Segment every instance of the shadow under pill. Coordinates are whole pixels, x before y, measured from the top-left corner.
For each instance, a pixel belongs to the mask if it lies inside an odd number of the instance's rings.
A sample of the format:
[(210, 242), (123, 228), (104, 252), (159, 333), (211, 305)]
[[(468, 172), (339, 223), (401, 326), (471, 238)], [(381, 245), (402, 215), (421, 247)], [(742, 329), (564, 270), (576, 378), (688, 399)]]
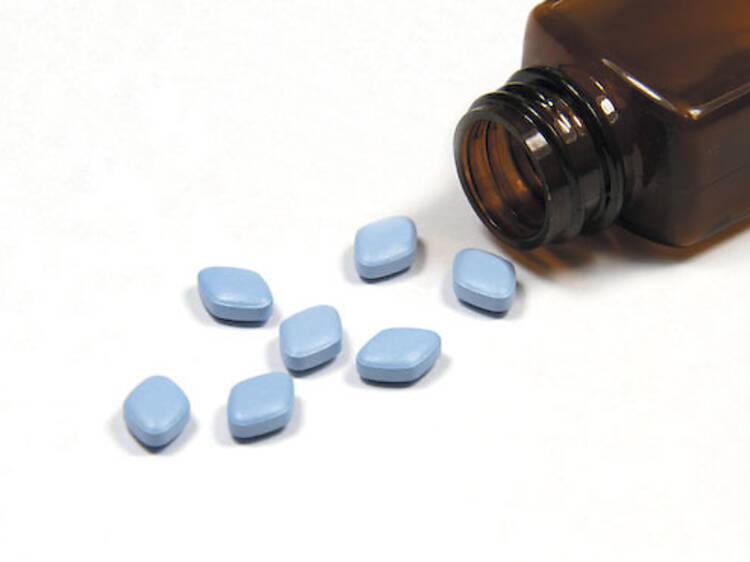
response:
[(345, 278), (352, 284), (379, 285), (398, 278), (408, 279), (421, 273), (426, 266), (427, 258), (427, 251), (426, 246), (422, 239), (418, 237), (417, 244), (417, 249), (413, 263), (408, 268), (381, 278), (373, 279), (367, 279), (360, 277), (357, 271), (355, 263), (353, 246), (349, 246), (343, 253), (342, 264)]
[(196, 287), (189, 287), (184, 294), (184, 299), (189, 309), (193, 314), (202, 324), (215, 326), (217, 325), (245, 329), (249, 328), (253, 329), (276, 326), (279, 322), (281, 315), (275, 303), (273, 307), (271, 316), (266, 321), (249, 321), (245, 322), (229, 320), (216, 317), (212, 315), (207, 311), (202, 302), (198, 291)]
[(214, 427), (216, 440), (222, 445), (227, 446), (271, 444), (285, 440), (295, 435), (300, 431), (303, 415), (303, 407), (301, 399), (295, 396), (294, 403), (294, 411), (291, 419), (285, 427), (266, 434), (255, 437), (244, 439), (239, 439), (232, 436), (229, 428), (226, 405), (224, 405), (217, 410), (214, 419)]
[(198, 425), (192, 415), (183, 431), (171, 442), (161, 447), (155, 448), (149, 447), (142, 444), (131, 434), (127, 427), (121, 410), (111, 417), (108, 423), (109, 430), (119, 445), (128, 453), (135, 456), (146, 456), (150, 454), (158, 454), (163, 456), (167, 456), (179, 453), (185, 446), (197, 433), (198, 429)]
[(344, 376), (345, 382), (349, 385), (360, 389), (369, 387), (386, 390), (408, 388), (412, 387), (417, 388), (426, 388), (430, 387), (439, 381), (447, 372), (450, 367), (452, 360), (449, 355), (441, 354), (431, 369), (417, 380), (409, 382), (393, 383), (374, 381), (363, 379), (359, 374), (355, 365), (348, 368)]
[(486, 310), (460, 300), (456, 295), (453, 286), (453, 276), (452, 271), (448, 271), (444, 276), (441, 286), (441, 295), (443, 303), (453, 309), (463, 313), (472, 315), (476, 318), (491, 320), (505, 319), (510, 320), (520, 317), (525, 307), (525, 290), (523, 285), (517, 281), (515, 297), (510, 309), (508, 311), (499, 313)]
[(290, 375), (296, 378), (305, 378), (309, 376), (314, 375), (324, 370), (330, 366), (336, 361), (337, 357), (334, 357), (321, 364), (308, 369), (301, 370), (287, 369)]
[(148, 449), (150, 452), (168, 456), (177, 454), (185, 448), (198, 432), (198, 423), (191, 413), (191, 417), (183, 431), (171, 442), (163, 447), (154, 450)]
[(218, 317), (212, 316), (211, 317), (215, 323), (234, 328), (255, 328), (272, 327), (276, 325), (278, 321), (278, 314), (274, 306), (272, 314), (267, 320), (259, 321), (239, 321), (223, 319)]
[(342, 347), (341, 351), (337, 356), (322, 364), (307, 370), (296, 370), (288, 369), (284, 363), (281, 355), (279, 339), (275, 338), (268, 343), (265, 350), (267, 363), (271, 366), (271, 371), (287, 372), (296, 379), (302, 379), (317, 374), (338, 364), (345, 364), (350, 361), (351, 353), (350, 339), (346, 330), (342, 330)]

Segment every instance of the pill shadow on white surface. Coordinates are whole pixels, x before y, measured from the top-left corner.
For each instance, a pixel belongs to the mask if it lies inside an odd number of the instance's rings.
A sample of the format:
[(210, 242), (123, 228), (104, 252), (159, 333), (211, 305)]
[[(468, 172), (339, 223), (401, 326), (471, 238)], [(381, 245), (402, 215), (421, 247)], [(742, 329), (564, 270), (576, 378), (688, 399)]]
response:
[(302, 422), (304, 408), (301, 399), (297, 396), (294, 397), (294, 407), (291, 419), (285, 427), (263, 435), (246, 439), (238, 439), (232, 436), (229, 429), (226, 404), (222, 405), (216, 412), (214, 419), (214, 427), (215, 437), (218, 443), (225, 446), (258, 445), (269, 445), (283, 441), (295, 435), (299, 432)]
[(452, 362), (451, 357), (441, 352), (434, 366), (424, 375), (420, 378), (414, 381), (402, 383), (392, 383), (380, 382), (363, 379), (358, 373), (356, 363), (347, 369), (344, 378), (345, 382), (349, 385), (361, 389), (382, 389), (386, 391), (394, 389), (402, 389), (414, 387), (415, 389), (422, 388), (428, 388), (439, 381), (448, 371)]
[(421, 238), (418, 238), (415, 258), (411, 266), (405, 270), (377, 279), (365, 279), (359, 276), (356, 268), (353, 245), (348, 247), (344, 252), (342, 258), (342, 265), (345, 278), (349, 283), (354, 284), (376, 285), (399, 279), (407, 280), (414, 276), (419, 274), (424, 270), (427, 259), (427, 249), (425, 244)]
[(265, 328), (278, 326), (281, 316), (277, 305), (275, 304), (271, 315), (266, 321), (258, 322), (241, 322), (222, 319), (212, 316), (206, 309), (201, 300), (200, 296), (196, 287), (189, 287), (184, 294), (184, 299), (188, 308), (196, 319), (202, 324), (216, 326), (225, 326), (235, 328)]
[(448, 271), (444, 277), (441, 286), (441, 295), (443, 303), (455, 310), (482, 320), (513, 320), (519, 318), (523, 313), (525, 306), (525, 290), (523, 284), (517, 280), (516, 285), (516, 292), (514, 301), (510, 309), (506, 312), (498, 313), (485, 310), (474, 306), (459, 299), (454, 292), (452, 271)]
[(272, 371), (287, 372), (295, 378), (305, 378), (312, 375), (318, 374), (329, 369), (333, 370), (342, 365), (347, 364), (352, 360), (350, 339), (345, 328), (342, 332), (342, 350), (337, 356), (325, 363), (304, 371), (296, 371), (288, 369), (284, 363), (281, 354), (279, 338), (277, 337), (267, 343), (265, 353), (267, 363)]
[(179, 453), (194, 437), (197, 433), (198, 429), (198, 424), (191, 412), (191, 417), (184, 429), (174, 440), (163, 447), (157, 448), (150, 448), (143, 445), (130, 433), (124, 419), (122, 409), (120, 409), (111, 417), (108, 423), (108, 428), (117, 443), (127, 452), (132, 455), (139, 456), (145, 456), (155, 454), (167, 456)]

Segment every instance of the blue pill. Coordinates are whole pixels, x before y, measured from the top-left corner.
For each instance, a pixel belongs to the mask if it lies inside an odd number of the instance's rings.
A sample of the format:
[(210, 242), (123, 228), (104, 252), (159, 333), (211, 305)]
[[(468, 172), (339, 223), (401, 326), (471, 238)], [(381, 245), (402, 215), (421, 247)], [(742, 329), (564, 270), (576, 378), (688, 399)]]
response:
[(264, 322), (271, 316), (273, 305), (273, 300), (269, 287), (261, 276), (254, 271), (230, 267), (210, 267), (199, 272), (198, 279), (198, 287), (201, 300), (210, 314), (219, 319), (241, 322)]
[(124, 415), (127, 427), (134, 437), (145, 446), (152, 448), (159, 448), (168, 444), (180, 434), (188, 422), (190, 415), (190, 404), (186, 396), (179, 386), (167, 377), (159, 376), (153, 376), (146, 379), (133, 389), (126, 399), (124, 405)]
[(285, 364), (292, 371), (302, 371), (314, 368), (331, 360), (337, 356), (341, 350), (342, 334), (342, 328), (340, 318), (335, 308), (325, 305), (321, 305), (304, 310), (288, 318), (281, 323), (280, 330), (280, 344), (282, 356)]
[(390, 383), (407, 383), (415, 381), (422, 377), (432, 368), (440, 354), (441, 348), (441, 337), (433, 331), (413, 328), (392, 328), (380, 332), (369, 341), (360, 351), (357, 356), (357, 369), (362, 378), (370, 381)]
[(260, 436), (280, 429), (286, 426), (292, 417), (294, 400), (294, 387), (292, 378), (286, 373), (274, 372), (245, 380), (237, 384), (232, 388), (228, 401), (227, 412), (230, 431), (235, 438), (242, 439)]
[(361, 277), (368, 280), (382, 278), (403, 271), (411, 266), (415, 258), (417, 247), (417, 234), (414, 222), (406, 217), (392, 217), (365, 225), (356, 233), (354, 253), (357, 271)]
[(500, 257), (478, 249), (464, 249), (455, 256), (453, 267), (453, 283), (454, 291), (459, 300), (484, 310), (497, 313), (503, 313), (509, 310), (513, 302), (516, 291), (516, 278), (514, 266), (506, 260)]

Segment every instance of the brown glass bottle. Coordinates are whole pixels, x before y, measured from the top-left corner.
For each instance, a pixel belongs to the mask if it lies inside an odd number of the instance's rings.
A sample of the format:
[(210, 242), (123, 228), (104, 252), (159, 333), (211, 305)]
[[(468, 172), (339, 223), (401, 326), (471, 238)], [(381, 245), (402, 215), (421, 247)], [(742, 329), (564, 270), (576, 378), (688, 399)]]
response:
[(532, 11), (527, 30), (522, 69), (504, 87), (477, 100), (457, 127), (455, 142), (456, 161), (462, 185), (475, 211), (500, 239), (519, 248), (532, 248), (604, 228), (618, 220), (635, 233), (665, 244), (687, 247), (750, 215), (750, 0), (548, 0)]

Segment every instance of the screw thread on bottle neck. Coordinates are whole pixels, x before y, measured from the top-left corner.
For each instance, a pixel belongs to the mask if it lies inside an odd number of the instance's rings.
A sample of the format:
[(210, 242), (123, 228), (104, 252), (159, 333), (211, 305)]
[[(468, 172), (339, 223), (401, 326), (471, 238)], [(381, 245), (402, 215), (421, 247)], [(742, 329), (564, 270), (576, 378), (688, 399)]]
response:
[(516, 73), (504, 87), (478, 99), (458, 125), (454, 147), (459, 175), (466, 194), (480, 218), (501, 240), (515, 247), (526, 249), (568, 240), (585, 231), (595, 231), (610, 225), (618, 216), (623, 206), (625, 186), (623, 160), (604, 110), (600, 104), (592, 103), (584, 93), (559, 70), (548, 68), (529, 68)]

